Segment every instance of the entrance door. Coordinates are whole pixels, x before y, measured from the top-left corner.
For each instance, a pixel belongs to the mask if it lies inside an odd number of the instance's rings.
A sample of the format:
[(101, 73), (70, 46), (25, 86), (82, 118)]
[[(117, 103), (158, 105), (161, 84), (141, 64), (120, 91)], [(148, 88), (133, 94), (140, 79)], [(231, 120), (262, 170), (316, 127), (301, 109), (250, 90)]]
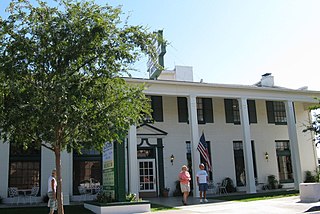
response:
[(157, 196), (156, 191), (156, 184), (157, 182), (156, 177), (156, 173), (155, 160), (153, 159), (138, 159), (139, 169), (139, 178), (140, 190), (139, 195), (142, 197), (155, 197)]

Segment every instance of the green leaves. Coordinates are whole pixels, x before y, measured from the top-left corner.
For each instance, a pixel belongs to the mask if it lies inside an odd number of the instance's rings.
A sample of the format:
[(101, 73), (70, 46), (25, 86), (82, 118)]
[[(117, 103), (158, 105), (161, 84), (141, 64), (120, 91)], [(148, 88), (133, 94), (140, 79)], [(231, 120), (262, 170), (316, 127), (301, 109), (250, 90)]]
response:
[(37, 5), (32, 5), (26, 0), (14, 0), (8, 10), (10, 14), (8, 18), (0, 21), (0, 75), (1, 105), (0, 120), (1, 136), (11, 142), (29, 144), (46, 142), (51, 148), (72, 149), (70, 148), (92, 147), (101, 148), (105, 141), (121, 141), (125, 135), (130, 125), (137, 123), (145, 113), (149, 113), (150, 107), (143, 93), (143, 87), (130, 86), (121, 78), (122, 72), (129, 72), (130, 67), (142, 54), (146, 54), (155, 59), (156, 54), (153, 42), (156, 37), (141, 26), (130, 26), (120, 20), (121, 8), (113, 8), (107, 5), (103, 6), (98, 5), (91, 1), (74, 2), (70, 0), (58, 1), (56, 7), (50, 6), (45, 2), (39, 1)]

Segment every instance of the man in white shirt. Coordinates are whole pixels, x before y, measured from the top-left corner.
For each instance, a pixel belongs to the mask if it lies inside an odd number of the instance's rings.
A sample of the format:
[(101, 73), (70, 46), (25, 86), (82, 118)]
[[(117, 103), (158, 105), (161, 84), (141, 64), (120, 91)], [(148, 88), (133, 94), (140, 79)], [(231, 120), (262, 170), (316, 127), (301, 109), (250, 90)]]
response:
[(49, 177), (48, 182), (48, 193), (47, 193), (49, 198), (48, 205), (49, 208), (50, 206), (50, 210), (49, 214), (53, 214), (56, 209), (57, 211), (57, 207), (56, 192), (57, 182), (55, 176), (56, 178), (56, 169), (52, 170), (52, 175)]
[(206, 192), (208, 189), (208, 175), (206, 171), (205, 172), (205, 168), (204, 164), (201, 163), (199, 166), (200, 170), (198, 171), (196, 175), (197, 179), (197, 183), (199, 187), (200, 195), (200, 203), (207, 202), (209, 201), (206, 198)]

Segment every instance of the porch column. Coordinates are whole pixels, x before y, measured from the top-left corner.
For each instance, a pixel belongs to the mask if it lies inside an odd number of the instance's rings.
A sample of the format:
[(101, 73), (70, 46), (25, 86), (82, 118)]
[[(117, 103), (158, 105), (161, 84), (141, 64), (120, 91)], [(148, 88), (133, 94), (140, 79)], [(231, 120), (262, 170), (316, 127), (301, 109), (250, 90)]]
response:
[(196, 198), (200, 196), (196, 180), (196, 173), (198, 169), (198, 167), (200, 163), (200, 154), (197, 150), (199, 139), (198, 121), (197, 116), (197, 109), (196, 96), (194, 95), (190, 95), (188, 100), (189, 112), (189, 120), (190, 124), (192, 141), (191, 140), (192, 147), (192, 151), (191, 149), (192, 155), (192, 174), (193, 190), (193, 194)]
[(134, 125), (130, 127), (128, 137), (128, 159), (129, 165), (128, 163), (129, 169), (129, 192), (131, 193), (135, 193), (139, 198), (139, 181), (138, 170), (137, 151), (137, 143), (136, 126)]
[(1, 171), (0, 176), (0, 184), (1, 182), (0, 189), (0, 197), (5, 198), (7, 198), (8, 194), (8, 190), (9, 172), (9, 168), (10, 150), (10, 144), (8, 143), (3, 143), (1, 140), (0, 145), (0, 158), (1, 156), (0, 167)]
[(245, 98), (241, 98), (241, 99), (237, 101), (240, 101), (240, 109), (239, 107), (241, 123), (243, 134), (243, 142), (244, 160), (245, 166), (246, 186), (246, 192), (249, 193), (256, 193), (256, 189), (253, 164), (252, 150), (251, 141), (251, 137), (249, 121), (248, 110), (247, 99)]
[(296, 190), (300, 189), (299, 188), (299, 185), (302, 181), (302, 172), (300, 158), (298, 141), (297, 136), (296, 125), (295, 121), (294, 114), (293, 102), (289, 101), (286, 101), (285, 104), (286, 113), (287, 117), (287, 124), (289, 137), (291, 154), (292, 166), (293, 164), (294, 184)]

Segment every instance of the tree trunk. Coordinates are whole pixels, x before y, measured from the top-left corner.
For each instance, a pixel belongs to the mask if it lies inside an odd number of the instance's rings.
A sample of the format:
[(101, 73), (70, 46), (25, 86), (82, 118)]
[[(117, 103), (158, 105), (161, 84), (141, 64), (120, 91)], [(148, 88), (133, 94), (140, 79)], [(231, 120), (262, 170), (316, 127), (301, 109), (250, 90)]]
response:
[(61, 163), (61, 150), (58, 146), (58, 148), (55, 148), (55, 158), (56, 166), (57, 184), (57, 192), (58, 210), (58, 214), (64, 214), (64, 210), (62, 202), (62, 183), (61, 168), (62, 170)]

